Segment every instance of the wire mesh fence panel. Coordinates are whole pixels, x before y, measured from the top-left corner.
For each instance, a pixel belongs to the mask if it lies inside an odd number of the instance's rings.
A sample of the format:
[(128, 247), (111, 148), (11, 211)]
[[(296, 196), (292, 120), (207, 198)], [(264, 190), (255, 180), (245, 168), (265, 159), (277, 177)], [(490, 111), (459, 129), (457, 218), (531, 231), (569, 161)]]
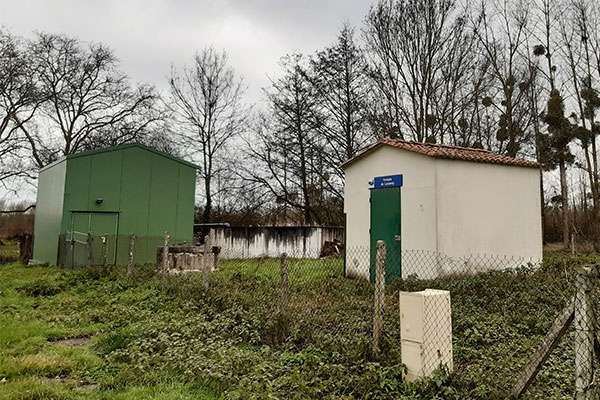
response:
[[(480, 255), (453, 257), (438, 253), (419, 251), (405, 251), (396, 256), (402, 260), (403, 276), (388, 287), (392, 292), (399, 291), (416, 292), (432, 289), (448, 291), (449, 300), (439, 293), (425, 293), (409, 307), (407, 312), (419, 310), (421, 319), (412, 317), (412, 327), (401, 327), (402, 357), (404, 363), (413, 365), (412, 374), (416, 376), (429, 375), (433, 369), (439, 368), (452, 371), (462, 385), (475, 385), (474, 397), (507, 397), (521, 370), (550, 327), (555, 317), (566, 304), (573, 291), (572, 281), (566, 265), (543, 264), (538, 260), (502, 256)], [(568, 381), (573, 376), (563, 372), (554, 376), (545, 376), (554, 382), (549, 386), (532, 384), (530, 394), (539, 390), (546, 395), (554, 389), (573, 386)], [(572, 354), (560, 353), (567, 357), (553, 361), (564, 371), (571, 370)], [(385, 321), (398, 321), (391, 315)], [(453, 339), (449, 348), (449, 336)], [(447, 327), (451, 320), (451, 330)]]
[[(404, 367), (411, 362), (415, 379), (432, 375), (434, 370), (451, 371), (459, 391), (468, 389), (472, 398), (507, 397), (529, 359), (541, 343), (557, 316), (575, 292), (575, 267), (568, 259), (562, 258), (544, 263), (538, 260), (492, 255), (475, 255), (455, 257), (428, 251), (388, 252), (386, 259), (386, 285), (381, 352), (378, 359), (382, 365)], [(371, 249), (346, 249), (345, 255), (319, 259), (302, 252), (301, 258), (288, 253), (289, 322), (282, 342), (289, 341), (298, 346), (316, 346), (339, 348), (341, 343), (370, 357), (370, 342), (373, 332), (374, 286), (371, 282), (374, 276), (375, 258)], [(563, 396), (575, 388), (575, 356), (573, 342), (577, 329), (568, 327), (565, 339), (558, 344), (555, 352), (525, 393), (525, 397)], [(259, 282), (251, 288), (262, 287), (272, 306), (270, 312), (277, 313), (279, 309), (275, 304), (279, 301), (280, 259), (263, 258), (243, 259), (230, 254), (222, 261), (220, 273), (211, 275), (211, 279)], [(420, 315), (402, 325), (400, 292), (423, 292), (410, 309)]]
[[(594, 297), (597, 301), (598, 279), (598, 268), (583, 267), (575, 271), (575, 293), (573, 299), (574, 308), (573, 313), (575, 364), (575, 399), (596, 399), (596, 377), (594, 376), (595, 364), (594, 356), (595, 354), (595, 344), (598, 344), (597, 340), (595, 327), (596, 323), (596, 314), (595, 309), (600, 303), (594, 303)], [(600, 352), (596, 354), (600, 357)]]
[[(387, 373), (412, 381), (430, 377), (446, 376), (444, 381), (459, 398), (508, 398), (517, 390), (522, 398), (565, 398), (576, 394), (583, 399), (594, 398), (600, 347), (597, 337), (599, 321), (596, 314), (600, 304), (599, 275), (597, 267), (582, 269), (594, 260), (551, 254), (543, 260), (495, 255), (471, 255), (457, 257), (437, 252), (412, 250), (396, 251), (388, 249), (379, 262), (385, 264), (383, 292), (376, 296), (378, 257), (374, 248), (349, 248), (326, 256), (302, 249), (276, 257), (257, 254), (249, 257), (248, 251), (220, 250), (217, 242), (190, 255), (169, 254), (169, 280), (165, 290), (209, 301), (218, 309), (229, 307), (248, 311), (261, 322), (259, 343), (286, 352), (319, 350), (335, 356), (335, 363), (348, 374), (373, 363)], [(130, 234), (113, 238), (117, 265), (127, 265), (131, 248), (135, 264), (157, 258), (165, 238), (136, 238), (132, 243)], [(61, 252), (66, 265), (80, 266), (86, 256), (86, 246), (65, 236)], [(206, 289), (203, 274), (206, 267), (210, 272)], [(182, 265), (196, 265), (187, 270)]]

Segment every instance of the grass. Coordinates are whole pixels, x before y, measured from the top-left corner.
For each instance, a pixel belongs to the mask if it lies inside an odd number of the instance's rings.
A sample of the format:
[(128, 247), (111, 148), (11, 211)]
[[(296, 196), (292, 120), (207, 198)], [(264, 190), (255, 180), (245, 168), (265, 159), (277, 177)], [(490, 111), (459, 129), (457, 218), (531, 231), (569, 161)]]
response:
[[(137, 266), (129, 281), (123, 269), (71, 271), (48, 267), (26, 267), (14, 262), (0, 267), (0, 399), (246, 399), (250, 398), (411, 399), (505, 399), (513, 383), (572, 290), (565, 271), (599, 259), (595, 256), (568, 257), (562, 253), (547, 254), (543, 268), (509, 273), (494, 272), (458, 279), (397, 281), (387, 287), (386, 320), (381, 355), (372, 355), (370, 347), (373, 287), (368, 282), (344, 279), (342, 260), (289, 260), (290, 300), (288, 313), (280, 313), (279, 260), (223, 260), (220, 271), (211, 274), (211, 288), (205, 291), (200, 275), (172, 276), (163, 284), (152, 266)], [(398, 290), (419, 290), (428, 287), (451, 290), (452, 299), (455, 370), (415, 384), (407, 384), (402, 381), (398, 309)], [(573, 350), (571, 336), (561, 342), (526, 395), (530, 399), (571, 398), (573, 389)], [(90, 338), (75, 346), (63, 344), (64, 338)]]
[[(98, 345), (114, 330), (149, 319), (153, 312), (164, 313), (169, 307), (173, 307), (168, 298), (161, 296), (153, 284), (126, 287), (116, 280), (101, 278), (88, 272), (68, 272), (56, 268), (40, 267), (25, 267), (17, 263), (0, 266), (0, 307), (3, 311), (0, 315), (0, 382), (0, 399), (103, 399), (136, 398), (169, 399), (190, 398), (213, 399), (218, 398), (216, 394), (202, 387), (174, 381), (169, 383), (129, 385), (125, 382), (116, 383), (122, 367), (108, 362)], [(91, 337), (90, 343), (79, 346), (66, 346), (52, 340), (71, 337)]]

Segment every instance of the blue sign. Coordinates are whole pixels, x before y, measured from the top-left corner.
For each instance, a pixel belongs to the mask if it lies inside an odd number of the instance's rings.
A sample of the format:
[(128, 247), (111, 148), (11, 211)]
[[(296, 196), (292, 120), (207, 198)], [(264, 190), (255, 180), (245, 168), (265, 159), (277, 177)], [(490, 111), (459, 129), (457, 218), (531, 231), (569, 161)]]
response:
[(393, 175), (380, 177), (374, 177), (374, 183), (373, 188), (375, 189), (380, 188), (399, 187), (403, 186), (403, 177), (402, 173), (397, 175)]

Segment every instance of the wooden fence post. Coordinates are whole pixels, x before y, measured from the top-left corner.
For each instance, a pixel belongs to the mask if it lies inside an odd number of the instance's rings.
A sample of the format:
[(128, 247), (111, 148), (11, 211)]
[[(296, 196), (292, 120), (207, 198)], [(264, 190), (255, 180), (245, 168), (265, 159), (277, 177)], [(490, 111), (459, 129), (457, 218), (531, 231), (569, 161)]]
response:
[(130, 240), (129, 257), (127, 269), (127, 278), (129, 279), (131, 278), (133, 261), (134, 252), (135, 240), (135, 234), (131, 233), (130, 236)]
[(289, 296), (289, 292), (288, 269), (288, 258), (287, 253), (282, 253), (281, 256), (281, 298), (280, 309), (281, 313), (288, 313)]
[(20, 260), (22, 264), (27, 265), (29, 261), (32, 257), (32, 253), (33, 237), (31, 234), (24, 234), (20, 236), (19, 245), (19, 254)]
[(87, 240), (87, 268), (91, 267), (92, 263), (93, 255), (93, 240), (92, 233), (88, 231)]
[(561, 339), (567, 331), (574, 318), (574, 310), (575, 298), (574, 296), (556, 318), (552, 326), (543, 340), (540, 346), (533, 355), (519, 377), (513, 388), (512, 392), (513, 398), (518, 398), (525, 392), (536, 376), (551, 353), (556, 347)]
[(166, 284), (167, 276), (169, 269), (169, 259), (168, 261), (169, 249), (168, 247), (170, 235), (167, 231), (165, 231), (164, 238), (163, 254), (162, 271), (162, 279), (161, 286), (164, 290), (164, 288)]
[(385, 295), (385, 280), (386, 258), (386, 243), (382, 240), (378, 240), (376, 250), (376, 261), (375, 284), (374, 307), (373, 334), (373, 354), (378, 354), (380, 349), (379, 350), (383, 327), (383, 318)]
[(203, 285), (205, 289), (209, 289), (209, 274), (211, 266), (210, 259), (210, 238), (207, 234), (204, 238), (204, 242), (203, 265)]
[(105, 233), (103, 236), (103, 265), (105, 269), (108, 265), (108, 235)]
[(576, 288), (574, 314), (575, 344), (575, 400), (591, 400), (593, 397), (593, 373), (594, 335), (593, 312), (591, 298), (591, 270), (588, 266), (577, 271), (576, 282)]
[(73, 271), (74, 267), (74, 255), (75, 243), (74, 234), (75, 233), (71, 232), (71, 239), (70, 244), (71, 254), (70, 267)]
[(600, 343), (595, 343), (596, 326), (592, 300), (592, 279), (599, 279), (597, 268), (584, 267), (576, 272), (575, 294), (555, 320), (551, 328), (540, 346), (532, 357), (513, 388), (512, 394), (516, 399), (525, 391), (533, 380), (552, 351), (567, 331), (570, 324), (574, 323), (575, 376), (575, 400), (590, 400), (594, 398), (593, 359), (595, 353), (599, 358), (600, 352), (594, 350), (594, 345), (600, 347)]

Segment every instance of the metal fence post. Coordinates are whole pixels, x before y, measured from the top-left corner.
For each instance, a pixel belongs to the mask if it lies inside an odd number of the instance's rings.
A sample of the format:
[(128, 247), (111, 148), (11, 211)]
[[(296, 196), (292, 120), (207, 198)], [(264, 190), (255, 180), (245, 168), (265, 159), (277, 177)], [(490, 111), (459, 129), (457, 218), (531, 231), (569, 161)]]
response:
[(130, 236), (130, 240), (129, 257), (127, 269), (127, 278), (129, 279), (131, 276), (132, 272), (133, 258), (134, 254), (135, 238), (135, 234), (131, 233)]
[(591, 400), (593, 396), (593, 357), (594, 351), (593, 312), (591, 300), (591, 268), (587, 267), (578, 270), (576, 278), (576, 289), (574, 313), (575, 343), (575, 400)]
[(373, 354), (379, 353), (380, 348), (380, 344), (383, 328), (383, 318), (385, 295), (385, 279), (386, 257), (386, 243), (382, 240), (378, 240), (376, 250), (376, 262), (375, 283), (374, 306), (373, 335)]
[(93, 255), (93, 240), (92, 233), (88, 231), (87, 240), (87, 268), (91, 267), (92, 263)]
[(289, 297), (289, 291), (288, 270), (288, 266), (287, 253), (282, 253), (281, 256), (281, 298), (280, 311), (283, 313), (287, 313), (288, 309)]
[(203, 265), (203, 284), (204, 288), (209, 289), (209, 274), (211, 266), (209, 252), (210, 254), (210, 238), (207, 234), (204, 238), (204, 242)]
[(162, 280), (161, 284), (162, 288), (164, 288), (166, 284), (167, 275), (169, 270), (169, 262), (168, 257), (169, 251), (168, 247), (170, 235), (167, 231), (165, 231), (164, 238), (163, 254), (162, 271)]

